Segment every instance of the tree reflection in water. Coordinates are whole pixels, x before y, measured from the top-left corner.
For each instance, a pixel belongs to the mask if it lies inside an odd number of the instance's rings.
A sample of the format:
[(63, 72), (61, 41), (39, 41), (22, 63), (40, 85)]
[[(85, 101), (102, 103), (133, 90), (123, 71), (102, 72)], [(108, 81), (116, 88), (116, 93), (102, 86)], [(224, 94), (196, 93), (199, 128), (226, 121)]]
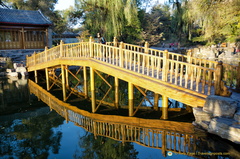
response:
[(0, 137), (0, 145), (2, 145), (0, 151), (0, 157), (15, 158), (20, 158), (24, 159), (33, 158), (38, 159), (43, 158), (47, 158), (49, 154), (48, 153), (51, 149), (53, 153), (57, 154), (59, 150), (60, 146), (60, 141), (63, 134), (59, 131), (55, 132), (51, 129), (54, 127), (57, 127), (63, 123), (64, 119), (60, 116), (54, 111), (47, 114), (36, 117), (25, 119), (19, 120), (15, 120), (11, 122), (6, 122), (1, 124)]
[(95, 137), (94, 134), (87, 132), (86, 131), (86, 135), (79, 138), (79, 147), (83, 149), (83, 151), (81, 152), (75, 152), (74, 157), (74, 158), (79, 159), (88, 159), (92, 158), (105, 159), (123, 159), (128, 158), (133, 159), (137, 158), (138, 153), (134, 148), (134, 147), (133, 143), (124, 143), (105, 137), (99, 136)]

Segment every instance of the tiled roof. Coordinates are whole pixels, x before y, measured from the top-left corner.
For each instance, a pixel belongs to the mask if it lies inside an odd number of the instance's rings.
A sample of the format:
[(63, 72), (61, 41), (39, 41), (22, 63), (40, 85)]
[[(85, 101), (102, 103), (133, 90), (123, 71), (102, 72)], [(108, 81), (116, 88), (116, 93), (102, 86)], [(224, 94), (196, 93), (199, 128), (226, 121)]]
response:
[(51, 25), (52, 23), (42, 14), (40, 10), (36, 11), (26, 10), (24, 10), (8, 9), (0, 8), (0, 24), (7, 24), (20, 25), (18, 24), (27, 25)]

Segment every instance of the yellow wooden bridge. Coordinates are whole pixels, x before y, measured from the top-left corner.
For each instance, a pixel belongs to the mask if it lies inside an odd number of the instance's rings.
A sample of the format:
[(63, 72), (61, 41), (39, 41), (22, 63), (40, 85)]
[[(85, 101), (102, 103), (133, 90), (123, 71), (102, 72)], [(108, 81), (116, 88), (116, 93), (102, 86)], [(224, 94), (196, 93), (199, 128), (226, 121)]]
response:
[[(154, 109), (158, 109), (159, 94), (162, 96), (162, 118), (167, 120), (168, 98), (181, 102), (189, 106), (196, 107), (198, 106), (203, 107), (207, 96), (212, 94), (226, 96), (231, 95), (227, 88), (240, 89), (240, 65), (230, 65), (219, 62), (195, 58), (191, 56), (191, 52), (185, 55), (164, 51), (149, 48), (147, 42), (144, 47), (118, 42), (115, 38), (113, 42), (105, 44), (95, 43), (91, 37), (88, 42), (84, 42), (68, 44), (61, 43), (57, 46), (39, 53), (33, 53), (30, 57), (26, 57), (26, 64), (29, 73), (34, 71), (36, 83), (38, 79), (37, 76), (37, 70), (45, 70), (46, 76), (47, 90), (51, 90), (51, 86), (48, 80), (52, 79), (60, 81), (63, 89), (63, 98), (65, 102), (68, 98), (66, 91), (69, 87), (69, 73), (75, 75), (67, 68), (70, 66), (82, 66), (84, 78), (84, 90), (83, 95), (90, 98), (92, 103), (92, 112), (95, 112), (104, 100), (108, 93), (108, 91), (101, 101), (96, 102), (95, 91), (95, 82), (94, 78), (95, 74), (99, 75), (109, 86), (115, 93), (114, 105), (117, 109), (119, 106), (119, 79), (128, 82), (128, 102), (129, 116), (133, 116), (140, 106), (134, 106), (134, 88), (136, 88), (146, 97), (144, 89), (154, 92)], [(99, 71), (114, 77), (115, 82), (113, 87), (100, 75)], [(86, 69), (90, 69), (90, 83), (91, 95), (88, 94), (87, 79)], [(61, 73), (57, 76), (53, 70), (61, 67)]]

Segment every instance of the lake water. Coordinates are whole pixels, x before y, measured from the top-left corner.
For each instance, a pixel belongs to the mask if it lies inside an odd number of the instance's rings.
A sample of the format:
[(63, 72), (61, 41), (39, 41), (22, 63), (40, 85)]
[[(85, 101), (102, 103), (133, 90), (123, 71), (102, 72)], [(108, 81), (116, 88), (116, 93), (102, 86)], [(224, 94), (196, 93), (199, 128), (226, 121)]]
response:
[[(49, 95), (44, 91), (39, 91), (43, 94), (31, 94), (40, 88), (32, 86), (27, 79), (1, 79), (0, 96), (0, 158), (5, 159), (16, 158), (31, 159), (46, 158), (50, 159), (91, 158), (107, 158), (132, 159), (136, 158), (143, 159), (154, 159), (167, 158), (171, 159), (208, 158), (239, 158), (240, 154), (239, 146), (228, 141), (194, 128), (191, 124), (191, 119), (183, 123), (172, 120), (166, 121), (158, 119), (136, 118), (130, 118), (126, 116), (116, 115), (96, 115), (80, 109), (91, 104), (84, 100), (74, 101), (70, 102), (73, 106), (67, 105), (58, 98), (52, 98), (52, 96), (57, 97), (62, 95), (55, 94)], [(49, 106), (43, 102), (48, 96), (51, 100)], [(79, 103), (78, 107), (72, 104)]]

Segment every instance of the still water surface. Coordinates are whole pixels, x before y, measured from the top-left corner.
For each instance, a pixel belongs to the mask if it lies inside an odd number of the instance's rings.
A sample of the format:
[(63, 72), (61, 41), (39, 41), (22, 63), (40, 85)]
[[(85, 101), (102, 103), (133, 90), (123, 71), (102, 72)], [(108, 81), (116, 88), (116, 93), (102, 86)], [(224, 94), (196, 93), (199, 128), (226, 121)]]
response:
[[(167, 158), (171, 159), (198, 158), (239, 158), (240, 154), (239, 146), (215, 136), (207, 134), (199, 130), (194, 130), (191, 125), (185, 132), (176, 129), (164, 128), (164, 124), (159, 124), (160, 128), (140, 125), (131, 125), (126, 116), (126, 122), (122, 123), (113, 120), (109, 121), (96, 118), (87, 117), (80, 113), (81, 111), (71, 107), (64, 108), (61, 104), (57, 104), (49, 106), (44, 103), (35, 96), (30, 94), (27, 82), (27, 80), (9, 79), (1, 79), (0, 104), (0, 158), (6, 159), (13, 158), (24, 158), (22, 159), (35, 158), (63, 159), (70, 158), (116, 158), (123, 159), (128, 158), (151, 159)], [(170, 122), (173, 128), (176, 122)], [(104, 118), (110, 118), (106, 114)], [(147, 121), (149, 119), (143, 119), (142, 121)], [(53, 102), (58, 103), (58, 101)]]

